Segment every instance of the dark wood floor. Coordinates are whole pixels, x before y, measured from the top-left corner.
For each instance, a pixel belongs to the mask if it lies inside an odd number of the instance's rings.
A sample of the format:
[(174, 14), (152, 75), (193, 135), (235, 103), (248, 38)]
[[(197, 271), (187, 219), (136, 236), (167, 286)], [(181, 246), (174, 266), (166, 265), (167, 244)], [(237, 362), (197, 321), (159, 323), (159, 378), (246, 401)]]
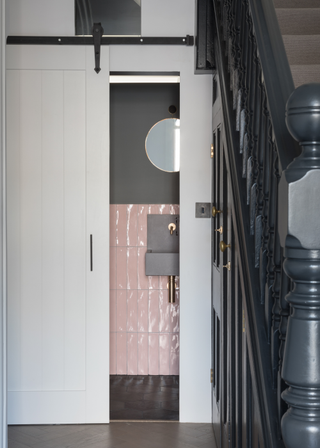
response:
[(170, 375), (148, 376), (110, 375), (110, 420), (179, 420), (179, 376)]
[(10, 426), (8, 431), (9, 435), (9, 443), (8, 448), (216, 448), (211, 424), (184, 423), (172, 422), (113, 422), (108, 425), (56, 425), (26, 426)]

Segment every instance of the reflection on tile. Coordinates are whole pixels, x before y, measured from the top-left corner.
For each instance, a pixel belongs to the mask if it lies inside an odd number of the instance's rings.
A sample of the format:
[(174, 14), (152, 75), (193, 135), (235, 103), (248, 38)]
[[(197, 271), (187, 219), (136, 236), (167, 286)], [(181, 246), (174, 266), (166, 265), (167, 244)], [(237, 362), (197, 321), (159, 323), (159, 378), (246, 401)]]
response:
[(170, 214), (170, 205), (168, 204), (161, 204), (159, 207), (159, 213), (162, 214)]
[(144, 204), (146, 205), (138, 205), (138, 245), (141, 246), (147, 246), (147, 223), (148, 205)]
[(180, 210), (180, 208), (178, 204), (172, 204), (174, 205), (170, 205), (170, 214), (179, 214), (180, 212), (179, 208)]
[(168, 289), (168, 276), (159, 276), (159, 289)]
[(111, 204), (110, 207), (110, 246), (116, 246), (116, 218), (117, 212), (116, 214), (117, 207), (115, 204)]
[(179, 301), (178, 296), (179, 298), (179, 294), (176, 290), (176, 301), (175, 303), (170, 305), (171, 306), (170, 315), (171, 324), (170, 327), (170, 331), (173, 333), (179, 332), (179, 316), (180, 312)]
[(116, 232), (117, 240), (117, 245), (120, 246), (126, 246), (127, 238), (127, 205), (119, 204), (117, 206)]
[(110, 331), (112, 332), (117, 331), (117, 325), (116, 327), (117, 317), (117, 291), (115, 290), (111, 290), (110, 293)]
[(127, 289), (137, 289), (138, 285), (138, 258), (137, 254), (138, 252), (138, 248), (136, 247), (128, 247), (127, 250)]
[(128, 206), (127, 204), (127, 246), (137, 246), (138, 232), (138, 205), (133, 204), (129, 204)]
[(117, 333), (117, 374), (127, 374), (127, 368), (126, 370), (127, 360), (127, 334), (125, 333)]
[(170, 357), (170, 375), (179, 375), (179, 334), (177, 333), (175, 334), (171, 334), (171, 338)]
[(117, 293), (117, 331), (120, 332), (125, 332), (127, 328), (127, 297), (126, 299), (127, 291), (125, 290), (118, 290)]
[(130, 332), (136, 332), (137, 330), (137, 312), (138, 304), (137, 297), (138, 293), (137, 289), (132, 291), (127, 291), (127, 331)]
[(116, 248), (117, 254), (117, 262), (116, 267), (117, 265), (116, 279), (117, 277), (116, 288), (119, 289), (126, 289), (127, 281), (127, 251), (125, 247), (118, 247)]
[(146, 290), (139, 290), (138, 293), (138, 332), (147, 332), (148, 330), (148, 291)]
[(149, 289), (149, 280), (147, 276), (145, 274), (145, 257), (147, 249), (146, 247), (139, 247), (138, 250), (138, 289)]
[(157, 276), (149, 276), (148, 279), (149, 289), (151, 290), (155, 290), (159, 289), (159, 277)]
[(110, 289), (116, 289), (117, 285), (116, 278), (116, 270), (117, 258), (116, 251), (117, 251), (116, 247), (110, 247)]
[(149, 375), (158, 375), (159, 373), (159, 335), (157, 334), (149, 334)]
[(148, 333), (141, 333), (139, 334), (138, 335), (138, 375), (148, 375), (149, 371), (148, 366), (149, 365), (148, 360)]
[(158, 332), (159, 330), (159, 291), (157, 290), (155, 291), (149, 291), (149, 330), (148, 328), (149, 333)]
[(110, 375), (115, 374), (117, 373), (116, 364), (116, 352), (117, 354), (116, 345), (116, 335), (118, 335), (114, 332), (111, 332), (110, 335)]
[(128, 361), (128, 365), (127, 374), (130, 375), (137, 375), (138, 350), (137, 343), (137, 333), (127, 333), (127, 341)]
[(169, 363), (170, 353), (170, 335), (168, 334), (161, 334), (159, 337), (159, 374), (162, 375), (169, 375), (170, 373)]
[(159, 214), (160, 210), (160, 205), (158, 204), (149, 204), (148, 210), (148, 214)]
[(162, 332), (170, 332), (170, 310), (171, 306), (168, 302), (168, 290), (159, 290), (159, 331)]

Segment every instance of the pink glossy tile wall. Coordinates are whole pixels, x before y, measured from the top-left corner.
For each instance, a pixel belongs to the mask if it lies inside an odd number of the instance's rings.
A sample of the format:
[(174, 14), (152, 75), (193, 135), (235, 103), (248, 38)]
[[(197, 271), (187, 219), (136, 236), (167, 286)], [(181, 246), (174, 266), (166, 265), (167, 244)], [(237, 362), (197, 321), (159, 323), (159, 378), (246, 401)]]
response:
[(176, 278), (176, 304), (168, 304), (167, 277), (146, 277), (145, 272), (145, 255), (147, 248), (147, 214), (179, 214), (179, 205), (173, 204), (123, 204), (110, 206), (110, 333), (110, 374), (147, 375), (179, 375), (179, 278)]

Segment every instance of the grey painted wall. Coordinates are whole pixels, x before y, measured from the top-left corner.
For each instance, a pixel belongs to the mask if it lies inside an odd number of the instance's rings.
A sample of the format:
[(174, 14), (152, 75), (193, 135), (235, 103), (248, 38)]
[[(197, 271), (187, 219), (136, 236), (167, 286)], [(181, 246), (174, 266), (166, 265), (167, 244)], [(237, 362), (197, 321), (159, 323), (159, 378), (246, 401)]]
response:
[(179, 84), (110, 84), (110, 204), (126, 204), (179, 203), (179, 173), (168, 173), (155, 168), (148, 159), (145, 152), (145, 138), (150, 128), (158, 121), (171, 116), (168, 109), (171, 104), (175, 105), (178, 110), (175, 117), (179, 117)]

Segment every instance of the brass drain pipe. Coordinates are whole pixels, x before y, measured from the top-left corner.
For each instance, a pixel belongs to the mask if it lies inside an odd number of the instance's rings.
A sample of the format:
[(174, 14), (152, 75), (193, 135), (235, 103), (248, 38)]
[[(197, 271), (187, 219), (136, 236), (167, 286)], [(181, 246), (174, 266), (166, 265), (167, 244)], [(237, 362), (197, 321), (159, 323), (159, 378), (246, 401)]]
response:
[(175, 276), (170, 276), (168, 277), (169, 281), (168, 283), (169, 295), (169, 303), (175, 303)]

